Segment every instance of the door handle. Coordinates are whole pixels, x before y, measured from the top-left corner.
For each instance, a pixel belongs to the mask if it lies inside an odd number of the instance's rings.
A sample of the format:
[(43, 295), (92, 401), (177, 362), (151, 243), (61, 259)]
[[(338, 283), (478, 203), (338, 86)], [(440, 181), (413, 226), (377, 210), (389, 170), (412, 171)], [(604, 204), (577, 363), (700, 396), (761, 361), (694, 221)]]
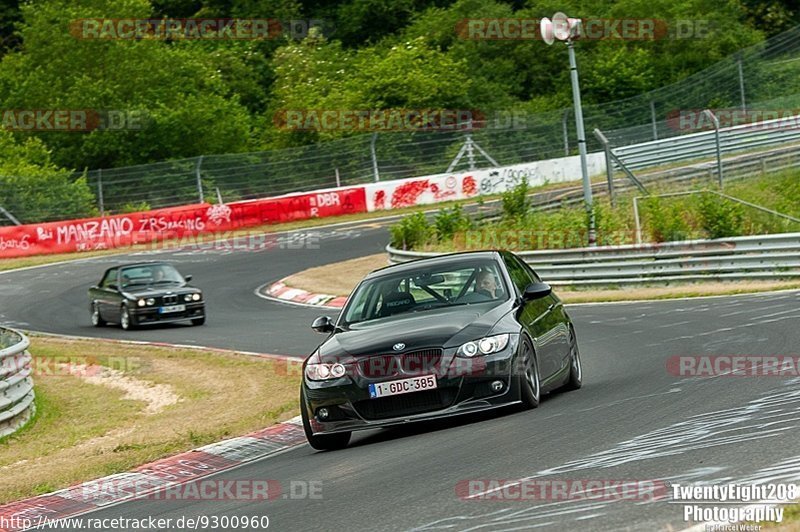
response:
[(556, 306), (556, 304), (555, 303), (548, 305), (547, 312), (548, 312), (552, 311)]

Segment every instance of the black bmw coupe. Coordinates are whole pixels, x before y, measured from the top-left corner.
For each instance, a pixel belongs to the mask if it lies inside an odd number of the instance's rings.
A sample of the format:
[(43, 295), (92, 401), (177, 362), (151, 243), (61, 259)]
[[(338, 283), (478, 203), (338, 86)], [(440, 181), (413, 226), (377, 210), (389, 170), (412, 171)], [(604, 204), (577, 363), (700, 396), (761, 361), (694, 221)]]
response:
[(147, 324), (172, 322), (190, 320), (193, 325), (203, 325), (205, 321), (205, 302), (201, 290), (188, 284), (192, 276), (183, 277), (170, 263), (148, 262), (118, 266), (107, 269), (98, 284), (88, 290), (91, 321), (94, 326), (101, 327), (109, 322), (118, 323), (126, 330)]
[(482, 251), (447, 255), (390, 266), (370, 273), (352, 292), (337, 320), (319, 316), (312, 325), (313, 330), (330, 335), (304, 362), (300, 399), (303, 424), (309, 444), (320, 451), (346, 447), (353, 431), (443, 417), (518, 404), (530, 409), (538, 406), (542, 394), (559, 388), (576, 389), (582, 386), (582, 370), (575, 331), (561, 301), (527, 264), (514, 254), (504, 251)]

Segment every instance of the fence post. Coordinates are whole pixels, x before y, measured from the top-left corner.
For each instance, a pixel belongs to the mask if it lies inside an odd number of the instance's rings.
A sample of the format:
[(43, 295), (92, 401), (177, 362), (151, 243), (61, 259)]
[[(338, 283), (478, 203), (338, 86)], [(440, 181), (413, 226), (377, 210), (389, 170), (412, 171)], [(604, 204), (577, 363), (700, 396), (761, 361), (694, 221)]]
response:
[(613, 179), (613, 163), (610, 151), (610, 145), (607, 138), (605, 136), (598, 128), (595, 128), (593, 133), (603, 146), (605, 154), (607, 179), (610, 199), (612, 207), (616, 207), (616, 200), (615, 189)]
[(341, 187), (339, 170), (337, 166), (335, 169), (336, 187), (339, 188)]
[(742, 56), (738, 54), (737, 61), (738, 71), (740, 91), (742, 112), (746, 112), (746, 103), (745, 92), (743, 71)]
[(720, 132), (719, 122), (716, 116), (708, 108), (702, 112), (711, 119), (715, 129), (715, 134), (716, 152), (718, 172), (718, 178), (720, 189), (721, 191), (723, 188), (723, 167), (721, 155)]
[(201, 167), (203, 158), (202, 154), (198, 159), (196, 167), (196, 176), (197, 188), (199, 196), (199, 203), (205, 203), (204, 197), (203, 188), (201, 177)]
[(565, 156), (569, 156), (569, 151), (568, 128), (568, 123), (567, 123), (570, 110), (569, 108), (565, 109), (562, 118), (562, 128), (564, 143)]
[(475, 166), (475, 161), (474, 154), (472, 137), (468, 134), (466, 138), (466, 151), (468, 159), (470, 171), (474, 171), (476, 167)]
[(104, 203), (103, 187), (102, 178), (102, 169), (98, 169), (98, 198), (101, 217), (105, 216)]
[(657, 121), (656, 117), (655, 104), (652, 99), (650, 102), (651, 117), (653, 136), (653, 140), (658, 140)]
[(372, 136), (370, 144), (370, 148), (372, 161), (373, 165), (374, 181), (379, 182), (380, 180), (378, 164), (376, 152), (377, 131)]

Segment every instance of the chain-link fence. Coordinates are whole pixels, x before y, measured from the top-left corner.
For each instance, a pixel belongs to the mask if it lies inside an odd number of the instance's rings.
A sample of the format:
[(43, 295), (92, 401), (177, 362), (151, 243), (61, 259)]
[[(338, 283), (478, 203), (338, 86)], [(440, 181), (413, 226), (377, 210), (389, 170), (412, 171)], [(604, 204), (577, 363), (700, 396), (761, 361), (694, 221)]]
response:
[[(0, 224), (37, 222), (73, 218), (77, 216), (126, 212), (186, 204), (203, 200), (216, 201), (218, 193), (225, 202), (330, 187), (448, 172), (508, 165), (577, 154), (573, 109), (561, 109), (523, 116), (499, 113), (468, 131), (387, 132), (360, 134), (334, 141), (300, 147), (262, 152), (204, 156), (116, 169), (100, 169), (70, 176), (67, 180), (0, 178)], [(674, 84), (624, 100), (583, 107), (586, 132), (598, 128), (604, 132), (613, 148), (702, 130), (696, 117), (702, 109), (790, 110), (800, 101), (800, 26), (744, 50)], [(589, 133), (586, 139), (590, 150), (602, 150), (602, 145)], [(56, 198), (49, 197), (55, 185), (64, 189)], [(592, 68), (587, 63), (578, 68)]]

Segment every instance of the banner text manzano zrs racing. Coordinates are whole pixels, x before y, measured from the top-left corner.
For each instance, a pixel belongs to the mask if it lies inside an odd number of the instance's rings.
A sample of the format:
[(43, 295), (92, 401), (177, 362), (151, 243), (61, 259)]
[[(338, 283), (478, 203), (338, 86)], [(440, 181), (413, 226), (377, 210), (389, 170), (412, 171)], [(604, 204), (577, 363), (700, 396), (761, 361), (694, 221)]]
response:
[(156, 241), (206, 233), (216, 233), (268, 223), (276, 223), (339, 215), (366, 212), (365, 190), (362, 186), (341, 189), (217, 205), (200, 204), (143, 212), (59, 222), (0, 227), (0, 259), (40, 254), (98, 250), (125, 247)]

